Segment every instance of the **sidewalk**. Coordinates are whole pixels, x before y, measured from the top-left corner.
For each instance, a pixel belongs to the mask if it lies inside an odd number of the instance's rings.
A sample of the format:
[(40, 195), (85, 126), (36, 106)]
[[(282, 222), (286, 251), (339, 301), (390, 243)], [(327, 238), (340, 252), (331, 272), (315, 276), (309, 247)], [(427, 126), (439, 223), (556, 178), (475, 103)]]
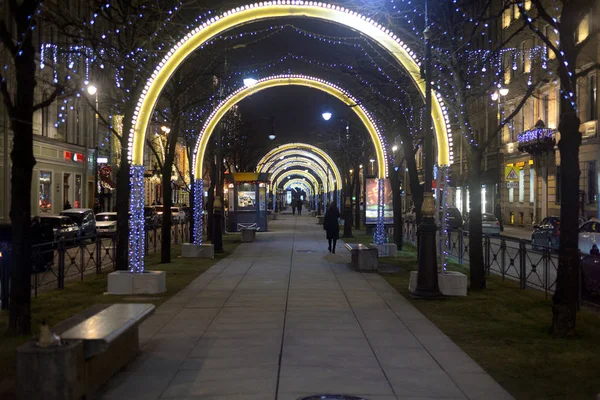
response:
[(234, 254), (221, 261), (160, 307), (140, 328), (141, 354), (133, 363), (109, 382), (102, 394), (103, 399), (173, 399), (292, 400), (308, 395), (332, 393), (360, 396), (370, 400), (413, 399), (511, 399), (509, 395), (458, 347), (380, 277), (375, 274), (360, 274), (349, 269), (349, 256), (342, 243), (338, 243), (338, 254), (329, 254), (323, 229), (310, 216), (286, 216), (270, 223), (271, 232), (257, 233), (257, 242), (240, 245)]

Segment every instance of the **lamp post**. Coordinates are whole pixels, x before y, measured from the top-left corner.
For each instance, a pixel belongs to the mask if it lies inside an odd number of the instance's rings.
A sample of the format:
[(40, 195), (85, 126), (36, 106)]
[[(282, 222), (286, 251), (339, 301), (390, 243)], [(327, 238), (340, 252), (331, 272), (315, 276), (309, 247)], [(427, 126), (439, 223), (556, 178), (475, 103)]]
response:
[[(94, 96), (95, 100), (94, 118), (93, 131), (94, 153), (93, 163), (94, 179), (94, 191), (93, 189), (95, 212), (101, 211), (99, 201), (97, 196), (98, 190), (98, 151), (99, 153), (98, 144), (98, 94), (97, 87), (92, 84), (87, 86), (87, 91), (89, 95)], [(89, 167), (88, 150), (88, 141), (86, 141), (86, 163), (84, 171), (84, 187), (87, 186), (87, 172)], [(96, 208), (96, 203), (98, 205)]]
[(428, 7), (427, 1), (425, 1), (425, 28), (423, 33), (425, 52), (424, 56), (425, 102), (425, 109), (423, 125), (424, 133), (423, 149), (424, 167), (424, 190), (422, 208), (422, 218), (418, 230), (419, 235), (418, 258), (418, 271), (417, 286), (412, 294), (416, 298), (436, 298), (441, 296), (438, 284), (437, 255), (436, 248), (436, 235), (437, 227), (434, 220), (435, 210), (435, 205), (432, 192), (433, 162), (432, 131), (431, 132), (432, 121), (431, 117), (432, 103), (431, 95), (432, 90), (431, 83), (432, 78), (430, 37), (431, 33), (429, 28)]

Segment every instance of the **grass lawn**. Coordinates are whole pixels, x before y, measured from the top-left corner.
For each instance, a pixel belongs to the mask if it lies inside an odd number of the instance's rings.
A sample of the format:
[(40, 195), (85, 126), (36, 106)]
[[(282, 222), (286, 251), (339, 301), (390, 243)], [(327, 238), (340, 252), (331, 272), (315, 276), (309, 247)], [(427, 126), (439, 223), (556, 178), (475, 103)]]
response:
[(139, 295), (131, 296), (103, 295), (107, 287), (107, 274), (85, 276), (84, 281), (65, 283), (65, 290), (55, 290), (39, 294), (37, 298), (32, 298), (32, 336), (11, 337), (6, 335), (8, 323), (8, 311), (0, 311), (0, 398), (5, 398), (12, 395), (14, 388), (16, 353), (16, 348), (23, 343), (37, 336), (41, 321), (46, 320), (49, 325), (53, 326), (62, 321), (95, 304), (102, 303), (138, 302), (147, 303), (152, 303), (158, 306), (185, 287), (193, 280), (217, 262), (232, 253), (240, 242), (239, 235), (232, 234), (223, 236), (223, 244), (225, 251), (221, 253), (216, 253), (214, 259), (202, 259), (180, 258), (181, 246), (176, 244), (172, 248), (172, 264), (160, 264), (160, 252), (146, 256), (146, 269), (166, 271), (167, 275), (167, 291), (159, 295)]
[[(380, 263), (401, 265), (401, 271), (383, 277), (477, 362), (517, 399), (595, 399), (596, 394), (600, 393), (600, 313), (582, 310), (578, 315), (577, 336), (567, 339), (557, 339), (550, 336), (547, 331), (551, 324), (551, 301), (544, 298), (544, 294), (533, 289), (520, 290), (517, 284), (493, 275), (487, 278), (488, 289), (480, 292), (470, 292), (466, 298), (447, 298), (429, 301), (411, 299), (408, 289), (410, 271), (417, 269), (415, 248), (409, 245), (394, 259), (380, 259)], [(457, 265), (450, 265), (450, 269), (469, 272)]]

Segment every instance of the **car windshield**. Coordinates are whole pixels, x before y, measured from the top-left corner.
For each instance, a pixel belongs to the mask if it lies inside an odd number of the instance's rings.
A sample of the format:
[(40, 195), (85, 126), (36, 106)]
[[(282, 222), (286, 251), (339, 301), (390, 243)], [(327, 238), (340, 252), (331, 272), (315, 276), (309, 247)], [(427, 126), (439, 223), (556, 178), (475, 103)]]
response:
[(164, 211), (163, 206), (156, 206), (155, 209), (157, 212), (162, 212)]
[(96, 221), (100, 222), (105, 221), (117, 221), (117, 215), (115, 214), (103, 214), (105, 215), (100, 214), (98, 215), (96, 215)]
[(144, 211), (144, 215), (147, 216), (151, 216), (153, 213), (154, 209), (150, 208), (145, 208)]
[(61, 222), (61, 219), (57, 218), (41, 218), (40, 221), (40, 225), (46, 227), (55, 227), (60, 226)]
[(483, 214), (482, 219), (482, 221), (489, 222), (495, 222), (497, 220), (495, 216), (492, 214)]
[(80, 225), (82, 220), (82, 215), (78, 214), (68, 214), (64, 213), (66, 214), (61, 214), (67, 216), (72, 220), (78, 225)]

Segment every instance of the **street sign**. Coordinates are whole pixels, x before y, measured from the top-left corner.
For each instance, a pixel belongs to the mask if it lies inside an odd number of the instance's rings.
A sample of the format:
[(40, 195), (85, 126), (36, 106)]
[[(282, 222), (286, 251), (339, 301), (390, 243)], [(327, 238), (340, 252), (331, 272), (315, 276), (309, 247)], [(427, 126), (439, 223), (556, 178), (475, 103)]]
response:
[(507, 188), (517, 188), (519, 187), (519, 183), (517, 182), (507, 182)]
[(506, 168), (505, 166), (505, 180), (508, 182), (518, 182), (519, 180), (519, 176), (517, 172), (516, 173), (516, 168), (511, 166), (507, 166)]

